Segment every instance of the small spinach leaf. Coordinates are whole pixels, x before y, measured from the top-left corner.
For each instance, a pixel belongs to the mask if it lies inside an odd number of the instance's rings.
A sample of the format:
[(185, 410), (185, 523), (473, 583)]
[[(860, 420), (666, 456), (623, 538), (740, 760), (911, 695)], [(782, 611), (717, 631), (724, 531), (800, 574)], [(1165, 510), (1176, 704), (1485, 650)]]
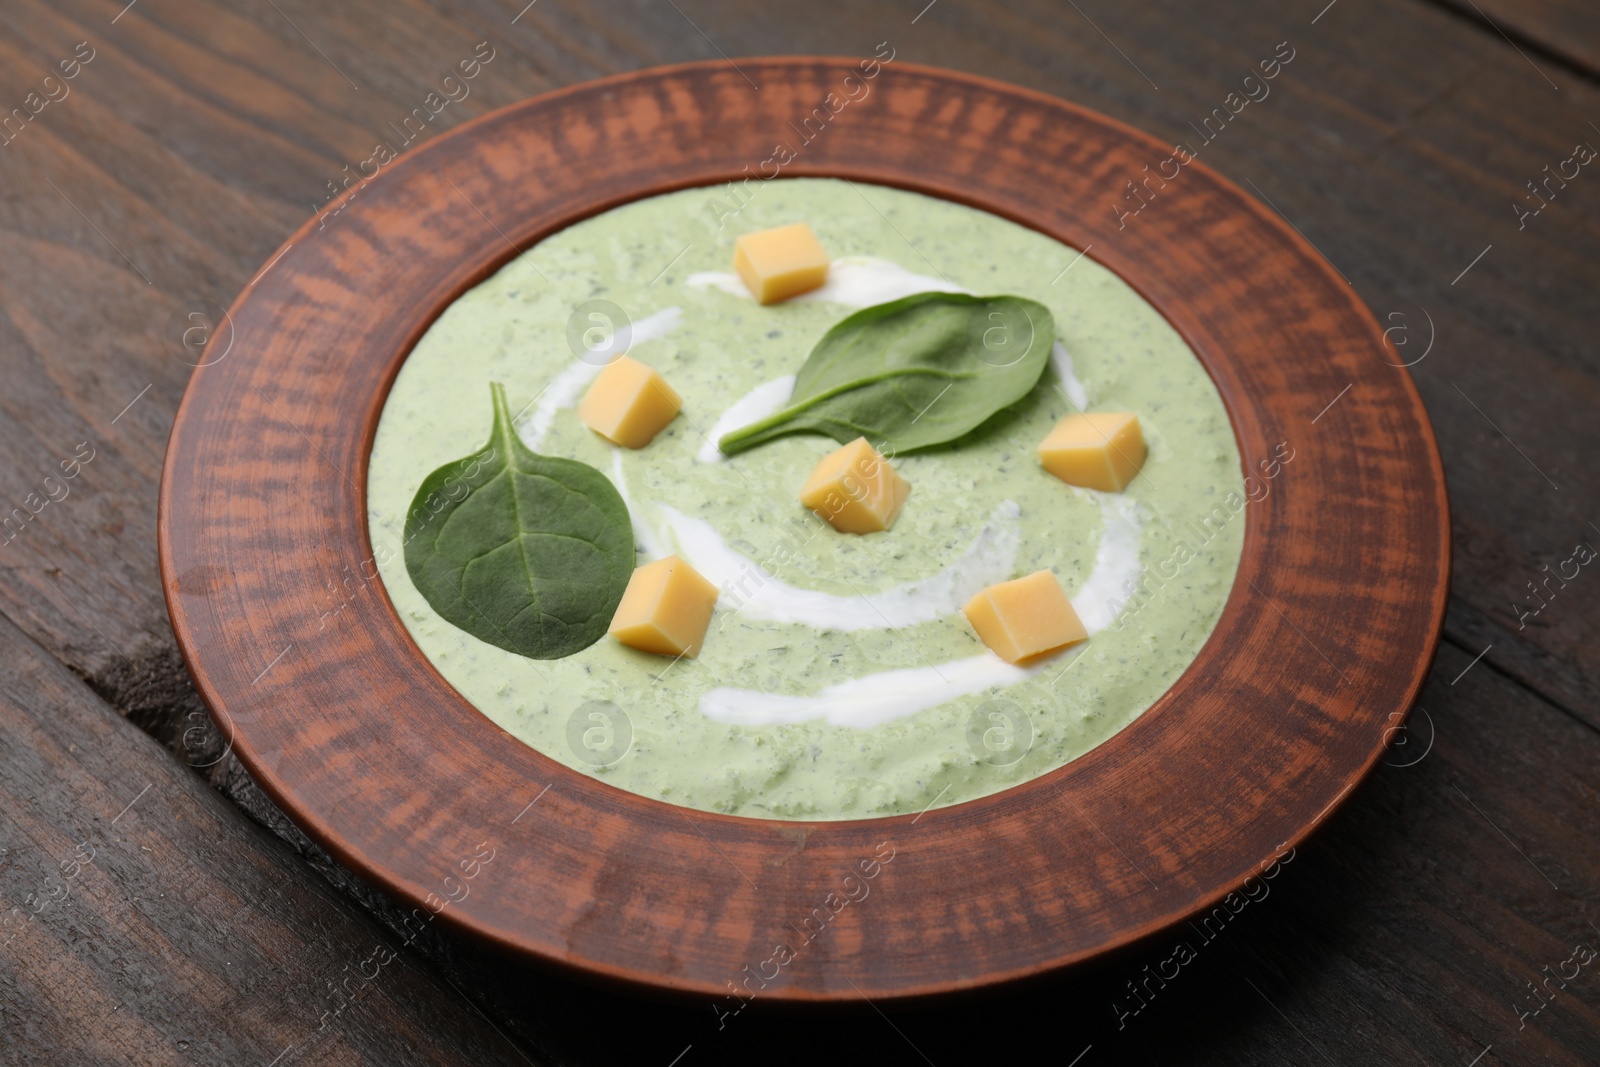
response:
[(978, 297), (951, 293), (922, 293), (863, 309), (840, 321), (821, 338), (800, 370), (788, 408), (721, 437), (718, 448), (729, 456), (791, 433), (819, 433), (845, 443), (863, 436), (900, 454), (953, 441), (1028, 394), (1042, 374), (1054, 342), (1053, 316), (1041, 303), (1015, 296)]
[(537, 660), (561, 658), (586, 648), (605, 634), (635, 566), (635, 547), (629, 512), (617, 490), (603, 473), (581, 462), (536, 454), (523, 445), (513, 427), (502, 384), (492, 382), (493, 426), (488, 444), (472, 455), (433, 471), (420, 486), (405, 524), (405, 560), (414, 585), (446, 621), (493, 645)]

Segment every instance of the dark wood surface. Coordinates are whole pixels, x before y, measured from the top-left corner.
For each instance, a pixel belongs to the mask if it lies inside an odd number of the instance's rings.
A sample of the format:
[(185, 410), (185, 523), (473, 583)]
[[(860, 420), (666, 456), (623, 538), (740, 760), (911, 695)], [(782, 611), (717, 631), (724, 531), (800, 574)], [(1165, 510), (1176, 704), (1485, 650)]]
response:
[[(0, 773), (8, 798), (3, 859), (33, 866), (0, 875), (6, 906), (22, 907), (82, 836), (117, 815), (123, 780), (153, 781), (152, 748), (108, 719), (119, 712), (192, 763), (215, 758), (176, 658), (153, 550), (156, 481), (171, 417), (190, 372), (168, 322), (189, 300), (229, 301), (356, 162), (483, 39), (497, 50), (465, 101), (445, 107), (424, 135), (549, 88), (656, 63), (784, 51), (862, 55), (887, 39), (904, 58), (1005, 78), (1095, 108), (1168, 139), (1182, 138), (1282, 39), (1298, 50), (1266, 101), (1248, 106), (1200, 158), (1267, 198), (1331, 260), (1383, 322), (1402, 327), (1413, 372), (1439, 437), (1451, 490), (1455, 569), (1445, 643), (1404, 746), (1379, 772), (1249, 908), (1133, 1016), (1127, 985), (1172, 956), (1162, 943), (1042, 989), (969, 1008), (801, 1023), (747, 1012), (719, 1029), (710, 1008), (636, 1005), (515, 966), (426, 929), (403, 958), (419, 975), (403, 1023), (373, 1024), (279, 1062), (523, 1061), (561, 1063), (875, 1060), (967, 1063), (975, 1050), (1042, 1036), (1072, 1062), (1317, 1063), (1593, 1063), (1600, 1055), (1594, 966), (1535, 1000), (1530, 988), (1600, 935), (1600, 762), (1600, 607), (1587, 566), (1534, 616), (1528, 588), (1596, 533), (1596, 199), (1587, 167), (1520, 229), (1513, 205), (1581, 140), (1599, 145), (1600, 88), (1584, 66), (1529, 51), (1529, 41), (1594, 51), (1579, 5), (1484, 5), (1529, 58), (1484, 20), (1428, 3), (1065, 5), (734, 4), (532, 5), (454, 2), (367, 10), (308, 4), (121, 3), (34, 1), (0, 6), (0, 103), (15, 108), (85, 39), (95, 56), (0, 154), (0, 491), (9, 511), (85, 440), (96, 456), (0, 553), (6, 705), (84, 727), (67, 745), (95, 745), (95, 771), (40, 770), (42, 735), (7, 713)], [(109, 900), (141, 896), (136, 866), (84, 871), (71, 908), (38, 916), (56, 946), (0, 952), (5, 1062), (272, 1061), (270, 1020), (326, 1011), (324, 974), (366, 957), (377, 936), (405, 940), (397, 915), (294, 834), (227, 758), (201, 773), (305, 857), (290, 864), (232, 807), (191, 794), (213, 823), (167, 805), (159, 831), (240, 897), (226, 912), (239, 934), (300, 965), (229, 996), (211, 982), (217, 958), (181, 950), (186, 913), (88, 905), (91, 877)], [(364, 912), (336, 931), (321, 880), (333, 882)], [(520, 1047), (475, 1051), (477, 1008)], [(126, 1006), (92, 999), (104, 988), (140, 991)], [(93, 824), (75, 806), (92, 784), (100, 790)], [(405, 1053), (387, 1033), (418, 1035)]]
[(356, 1051), (383, 1062), (515, 1062), (516, 1050), (429, 968), (419, 967), (400, 937), (374, 925), (349, 898), (307, 872), (296, 853), (258, 827), (91, 692), (9, 622), (0, 622), (0, 727), (6, 743), (0, 793), (0, 1025), (6, 1062), (258, 1062), (338, 1059)]
[[(1042, 974), (1164, 930), (1235, 891), (1313, 829), (1379, 759), (1432, 664), (1448, 592), (1446, 505), (1440, 460), (1409, 377), (1383, 364), (1383, 330), (1336, 272), (1267, 207), (1194, 161), (1163, 203), (1130, 225), (1100, 210), (1102, 196), (1165, 146), (1101, 116), (1005, 85), (896, 61), (865, 78), (855, 60), (749, 58), (737, 72), (720, 61), (626, 75), (501, 111), (396, 163), (338, 207), (334, 226), (308, 222), (228, 312), (229, 327), (203, 352), (169, 440), (161, 497), (160, 552), (169, 613), (192, 676), (255, 781), (316, 840), (399, 899), (506, 946), (607, 979), (714, 1000), (784, 943), (801, 957), (758, 982), (764, 1001), (888, 1002)], [(675, 809), (595, 782), (507, 736), (450, 688), (376, 589), (355, 595), (326, 626), (327, 578), (375, 554), (367, 535), (366, 456), (390, 383), (418, 338), (459, 293), (523, 249), (612, 203), (689, 184), (717, 188), (772, 151), (770, 140), (853, 75), (871, 90), (791, 162), (787, 173), (887, 182), (959, 199), (1038, 227), (1132, 280), (1192, 343), (1229, 408), (1258, 503), (1236, 497), (1246, 529), (1234, 595), (1190, 669), (1133, 725), (1069, 765), (986, 799), (886, 820), (803, 823), (737, 819)], [(793, 929), (796, 919), (851, 885), (886, 901), (852, 908), (819, 947)], [(1354, 633), (1327, 606), (1368, 620)]]
[(1506, 44), (1518, 51), (1529, 68), (1542, 77), (1553, 92), (1558, 92), (1563, 81), (1574, 75), (1589, 81), (1600, 75), (1600, 21), (1592, 7), (1581, 0), (1485, 0), (1481, 4), (1469, 0), (1444, 0), (1464, 18), (1499, 35)]

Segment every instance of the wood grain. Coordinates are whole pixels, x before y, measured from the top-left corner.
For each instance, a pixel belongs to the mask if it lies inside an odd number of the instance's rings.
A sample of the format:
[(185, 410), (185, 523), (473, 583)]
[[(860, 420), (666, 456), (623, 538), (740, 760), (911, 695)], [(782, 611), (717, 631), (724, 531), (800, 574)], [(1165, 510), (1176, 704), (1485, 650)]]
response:
[(1580, 0), (1485, 0), (1477, 4), (1460, 0), (1435, 0), (1491, 33), (1499, 34), (1512, 48), (1520, 51), (1526, 63), (1551, 80), (1552, 91), (1559, 91), (1559, 83), (1574, 74), (1589, 81), (1600, 76), (1600, 23), (1591, 7)]
[[(178, 749), (194, 703), (157, 592), (153, 503), (164, 438), (189, 372), (162, 327), (182, 299), (226, 300), (247, 285), (344, 165), (365, 157), (374, 134), (418, 104), (439, 72), (489, 38), (501, 52), (465, 102), (445, 109), (430, 131), (550, 88), (655, 63), (796, 51), (860, 56), (887, 39), (907, 58), (1006, 78), (1095, 108), (1177, 141), (1280, 39), (1301, 49), (1267, 101), (1250, 107), (1202, 157), (1238, 182), (1252, 181), (1344, 271), (1387, 326), (1404, 313), (1416, 352), (1431, 314), (1439, 340), (1413, 371), (1438, 432), (1451, 483), (1456, 567), (1439, 691), (1459, 710), (1457, 730), (1493, 739), (1460, 768), (1536, 805), (1563, 781), (1582, 783), (1600, 751), (1593, 729), (1552, 733), (1562, 721), (1598, 722), (1600, 603), (1579, 584), (1520, 630), (1510, 608), (1542, 566), (1564, 559), (1594, 517), (1597, 369), (1588, 335), (1600, 307), (1592, 277), (1600, 252), (1587, 173), (1522, 231), (1510, 207), (1541, 168), (1566, 157), (1600, 107), (1593, 79), (1563, 76), (1530, 52), (1562, 87), (1558, 95), (1490, 27), (1422, 3), (1342, 0), (1310, 27), (1322, 3), (1007, 4), (940, 2), (922, 14), (882, 2), (760, 9), (714, 0), (635, 6), (543, 0), (511, 25), (522, 4), (398, 0), (379, 19), (295, 0), (230, 8), (201, 0), (142, 0), (115, 23), (122, 2), (18, 0), (0, 7), (0, 85), (11, 107), (80, 40), (93, 39), (101, 54), (0, 158), (0, 242), (0, 495), (16, 507), (47, 470), (91, 432), (100, 458), (0, 556), (0, 610), (97, 691)], [(1262, 963), (1241, 951), (1238, 980), (1177, 987), (1148, 1017), (1159, 1063), (1323, 1062), (1294, 1029), (1309, 1030), (1333, 1062), (1414, 1061), (1416, 1047), (1478, 1055), (1478, 1020), (1422, 995), (1454, 977), (1493, 994), (1526, 963), (1501, 947), (1537, 927), (1559, 941), (1576, 908), (1496, 900), (1495, 872), (1521, 862), (1510, 848), (1458, 848), (1418, 813), (1435, 809), (1439, 779), (1386, 771), (1350, 799), (1350, 815), (1383, 798), (1356, 834), (1342, 817), (1302, 854), (1329, 858), (1275, 901), (1303, 901), (1293, 921), (1260, 912), (1257, 951), (1290, 937), (1300, 953), (1294, 998), (1262, 985), (1290, 1019), (1257, 1004)], [(616, 1062), (605, 1042), (637, 1006), (524, 976), (511, 997), (462, 943), (428, 937), (435, 959), (486, 1008), (557, 1062)], [(820, 1057), (856, 1047), (923, 1063), (871, 1012), (858, 1027), (770, 1028), (739, 1048), (753, 1055), (801, 1043)], [(681, 1067), (719, 1049), (700, 1040), (698, 1007), (682, 1017), (684, 1043), (653, 1014), (628, 1035), (664, 1064), (695, 1040)], [(1522, 849), (1591, 856), (1594, 825), (1575, 816), (1512, 832)], [(1039, 1005), (1001, 1003), (993, 1011), (939, 1016), (987, 1032)], [(286, 825), (237, 772), (219, 783), (270, 826)], [(1378, 902), (1324, 933), (1320, 917), (1346, 898)], [(939, 1032), (895, 1016), (937, 1063)], [(1543, 1062), (1543, 1054), (1498, 1046), (1480, 1062)], [(1594, 1062), (1600, 1054), (1581, 1038), (1551, 1062)], [(360, 82), (353, 91), (294, 27)], [(1496, 19), (1538, 7), (1480, 5)], [(1453, 287), (1450, 282), (1491, 242), (1494, 248)], [(1524, 454), (1557, 479), (1559, 492), (1539, 479)], [(85, 220), (45, 182), (48, 177), (90, 216)], [(153, 277), (149, 287), (106, 238)], [(81, 1029), (101, 1024), (91, 1011), (72, 1020)]]
[[(1041, 973), (1147, 936), (1216, 901), (1306, 832), (1353, 789), (1420, 687), (1442, 622), (1448, 567), (1442, 470), (1410, 379), (1378, 365), (1382, 331), (1333, 270), (1273, 213), (1193, 162), (1161, 214), (1135, 224), (1091, 212), (1097, 193), (1161, 154), (1160, 144), (1094, 115), (1022, 90), (902, 64), (876, 71), (871, 93), (803, 149), (791, 172), (900, 184), (1011, 216), (1092, 254), (1139, 287), (1188, 339), (1219, 385), (1250, 470), (1308, 429), (1345, 382), (1353, 382), (1331, 450), (1278, 474), (1272, 495), (1243, 511), (1246, 543), (1234, 594), (1197, 662), (1143, 718), (1083, 759), (1001, 795), (917, 816), (849, 823), (780, 823), (688, 812), (608, 788), (512, 741), (453, 692), (412, 643), (390, 604), (375, 595), (352, 602), (339, 628), (315, 627), (324, 580), (342, 561), (368, 559), (364, 463), (387, 387), (413, 343), (458, 293), (543, 236), (615, 203), (667, 189), (728, 181), (858, 69), (846, 60), (756, 60), (670, 68), (581, 87), (496, 113), (402, 161), (337, 204), (334, 225), (308, 224), (228, 313), (232, 330), (210, 344), (174, 425), (163, 481), (160, 546), (170, 613), (198, 689), (236, 736), (236, 752), (272, 797), (324, 846), (412, 904), (463, 894), (442, 917), (498, 943), (603, 978), (711, 997), (756, 965), (859, 864), (892, 855), (895, 905), (843, 913), (856, 948), (809, 954), (758, 981), (763, 998), (808, 1001), (907, 998)], [(536, 893), (470, 892), (456, 868), (478, 847), (504, 854), (494, 874)], [(1368, 620), (1359, 636), (1328, 625), (1343, 610)], [(522, 808), (548, 788), (550, 798), (520, 827)]]
[[(52, 509), (7, 549), (0, 608), (120, 706), (158, 705), (181, 690), (156, 580), (152, 507), (162, 445), (190, 367), (179, 360), (166, 320), (189, 298), (225, 303), (260, 269), (346, 166), (432, 87), (414, 71), (448, 68), (488, 37), (500, 51), (467, 100), (442, 112), (427, 135), (525, 95), (636, 64), (717, 54), (671, 9), (652, 10), (628, 30), (605, 10), (544, 3), (509, 32), (501, 14), (466, 3), (439, 10), (418, 4), (358, 30), (343, 22), (323, 24), (317, 41), (366, 86), (355, 92), (270, 8), (245, 16), (197, 2), (134, 7), (108, 38), (99, 4), (22, 2), (0, 12), (17, 98), (86, 36), (105, 46), (64, 103), (52, 106), (0, 156), (14, 198), (0, 204), (3, 345), (22, 370), (1, 397), (0, 444), (23, 461), (0, 472), (0, 488), (14, 508), (62, 455), (87, 438), (102, 450), (67, 506)], [(1511, 206), (1541, 167), (1565, 159), (1600, 104), (1600, 92), (1579, 81), (1556, 96), (1503, 41), (1420, 4), (1377, 9), (1344, 0), (1308, 31), (1287, 8), (1257, 8), (1242, 2), (1191, 14), (1179, 8), (1091, 15), (1148, 67), (1168, 72), (1159, 93), (1082, 20), (1041, 4), (999, 10), (941, 3), (912, 27), (883, 7), (827, 8), (772, 35), (713, 3), (688, 10), (697, 21), (716, 21), (724, 51), (862, 51), (887, 37), (909, 57), (989, 72), (1093, 106), (1175, 141), (1232, 86), (1216, 72), (1248, 68), (1283, 37), (1309, 42), (1269, 100), (1246, 111), (1203, 157), (1239, 181), (1252, 180), (1346, 272), (1379, 316), (1402, 313), (1420, 344), (1428, 312), (1453, 358), (1447, 374), (1437, 354), (1413, 368), (1454, 478), (1494, 490), (1456, 496), (1454, 518), (1464, 559), (1454, 591), (1537, 655), (1600, 685), (1600, 669), (1582, 653), (1600, 632), (1600, 610), (1573, 601), (1520, 630), (1509, 606), (1541, 564), (1587, 526), (1581, 501), (1598, 490), (1581, 436), (1557, 432), (1600, 400), (1581, 340), (1597, 305), (1584, 279), (1597, 242), (1579, 183), (1521, 232)], [(1465, 398), (1505, 397), (1506, 410), (1484, 409), (1524, 452), (1576, 481), (1554, 493)], [(166, 256), (149, 287), (110, 242), (139, 262)], [(39, 576), (49, 568), (83, 615), (66, 606)], [(1449, 282), (1491, 242), (1496, 247), (1455, 287)], [(45, 182), (47, 178), (93, 216), (83, 218)], [(319, 13), (280, 4), (299, 26)]]
[[(1480, 1063), (1590, 1065), (1600, 1056), (1600, 1022), (1590, 978), (1545, 990), (1550, 1006), (1524, 1020), (1516, 1013), (1538, 1005), (1526, 983), (1538, 983), (1582, 942), (1593, 946), (1600, 852), (1576, 844), (1600, 833), (1589, 729), (1555, 713), (1514, 681), (1494, 673), (1450, 686), (1474, 655), (1446, 646), (1405, 739), (1343, 809), (1233, 919), (1200, 930), (1181, 927), (1166, 938), (1038, 985), (974, 1002), (946, 1003), (928, 1012), (884, 1007), (804, 1025), (754, 1006), (722, 1022), (709, 1005), (675, 1008), (598, 994), (470, 951), (449, 965), (479, 976), (491, 1012), (539, 1035), (539, 1051), (558, 1063), (666, 1063), (689, 1047), (682, 1063), (814, 1064), (847, 1051), (855, 1061), (911, 1064), (986, 1062), (1000, 1051), (1051, 1050), (1051, 1062), (1116, 1063), (1211, 1065), (1270, 1064), (1469, 1063), (1490, 1047)], [(1179, 942), (1189, 945), (1194, 957), (1175, 965)]]
[(9, 625), (0, 621), (0, 734), (0, 982), (0, 1063), (342, 1062), (355, 1053), (394, 1063), (522, 1062), (524, 1054), (416, 965), (415, 953), (314, 877), (282, 843), (240, 819), (236, 811)]
[[(511, 29), (499, 11), (464, 3), (438, 9), (418, 4), (367, 26), (323, 22), (317, 42), (366, 87), (355, 92), (270, 8), (244, 15), (198, 2), (136, 6), (111, 29), (99, 4), (22, 2), (0, 11), (16, 99), (85, 37), (104, 47), (63, 104), (50, 106), (0, 157), (14, 197), (0, 204), (3, 345), (26, 370), (1, 397), (0, 443), (23, 462), (0, 472), (6, 501), (17, 507), (49, 466), (91, 434), (104, 466), (88, 471), (72, 504), (51, 511), (4, 554), (13, 579), (0, 588), (0, 608), (121, 707), (158, 704), (181, 689), (156, 583), (152, 506), (163, 440), (190, 368), (177, 357), (166, 320), (187, 299), (227, 303), (326, 193), (325, 185), (433, 86), (416, 71), (447, 69), (485, 38), (500, 50), (465, 102), (445, 109), (427, 135), (532, 92), (647, 62), (716, 55), (715, 48), (668, 7), (623, 24), (602, 8), (571, 8), (547, 1)], [(1519, 630), (1509, 607), (1541, 564), (1587, 526), (1581, 501), (1598, 490), (1581, 438), (1558, 431), (1600, 400), (1581, 340), (1597, 305), (1585, 278), (1597, 241), (1581, 182), (1520, 232), (1511, 206), (1542, 167), (1566, 158), (1600, 106), (1600, 91), (1576, 81), (1557, 95), (1498, 37), (1419, 3), (1379, 8), (1343, 0), (1312, 27), (1290, 9), (1240, 3), (1194, 12), (1178, 7), (1089, 14), (1166, 85), (1159, 93), (1080, 18), (1039, 3), (998, 9), (940, 3), (914, 25), (884, 7), (828, 8), (770, 34), (713, 2), (685, 10), (698, 22), (715, 21), (723, 51), (861, 51), (886, 38), (911, 58), (984, 71), (1092, 105), (1176, 141), (1233, 86), (1220, 72), (1246, 69), (1286, 37), (1302, 49), (1269, 100), (1249, 108), (1202, 157), (1240, 181), (1254, 181), (1350, 278), (1379, 316), (1402, 314), (1419, 344), (1432, 314), (1444, 347), (1411, 370), (1437, 423), (1452, 476), (1494, 491), (1457, 496), (1454, 517), (1464, 558), (1455, 591), (1487, 618), (1510, 621), (1511, 640), (1597, 685), (1600, 671), (1581, 651), (1600, 633), (1600, 611), (1572, 602)], [(1554, 493), (1463, 394), (1544, 468), (1568, 471), (1573, 488)], [(94, 626), (54, 595), (39, 575), (48, 567)], [(1491, 242), (1496, 247), (1455, 287), (1449, 283)], [(302, 27), (319, 12), (279, 4)], [(110, 241), (156, 280), (148, 287)], [(45, 179), (91, 213), (81, 217)]]

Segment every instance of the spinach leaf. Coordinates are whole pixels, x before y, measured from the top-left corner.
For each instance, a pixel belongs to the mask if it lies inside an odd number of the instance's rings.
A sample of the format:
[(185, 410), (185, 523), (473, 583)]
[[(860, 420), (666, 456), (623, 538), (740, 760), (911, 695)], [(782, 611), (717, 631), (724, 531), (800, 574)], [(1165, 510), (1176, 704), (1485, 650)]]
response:
[(635, 566), (635, 547), (629, 512), (617, 490), (603, 473), (581, 462), (536, 454), (523, 445), (513, 427), (502, 384), (492, 383), (493, 429), (484, 448), (427, 476), (418, 490), (405, 525), (405, 561), (413, 583), (445, 620), (492, 645), (535, 659), (556, 659), (584, 650), (605, 634)]
[(899, 454), (958, 439), (1004, 408), (1023, 398), (1041, 377), (1054, 342), (1053, 316), (1041, 303), (1015, 296), (979, 297), (949, 293), (922, 293), (863, 309), (840, 321), (821, 338), (800, 370), (788, 408), (721, 437), (719, 449), (730, 456), (790, 433), (819, 433), (845, 443), (862, 436)]

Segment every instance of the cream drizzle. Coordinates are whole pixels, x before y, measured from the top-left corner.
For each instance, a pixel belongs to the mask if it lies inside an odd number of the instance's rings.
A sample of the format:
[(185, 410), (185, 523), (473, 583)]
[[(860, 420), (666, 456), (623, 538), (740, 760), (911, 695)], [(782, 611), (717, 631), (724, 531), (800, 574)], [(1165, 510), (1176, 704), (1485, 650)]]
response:
[(784, 581), (728, 544), (709, 521), (686, 515), (667, 505), (658, 505), (681, 557), (723, 592), (719, 608), (755, 621), (807, 625), (818, 629), (849, 632), (900, 627), (938, 620), (958, 612), (968, 599), (988, 585), (1011, 578), (1020, 544), (1020, 507), (1010, 500), (1001, 502), (959, 559), (929, 576), (881, 590), (845, 595), (798, 587)]
[[(534, 410), (517, 424), (517, 431), (526, 446), (536, 452), (541, 449), (559, 411), (576, 406), (585, 389), (605, 366), (579, 359), (567, 366), (555, 376), (535, 401)], [(682, 315), (682, 308), (668, 307), (631, 324), (628, 345), (629, 354), (640, 344), (663, 337), (678, 325)]]
[(1051, 354), (1051, 363), (1063, 388), (1071, 404), (1081, 412), (1088, 407), (1088, 394), (1083, 384), (1076, 376), (1072, 359), (1061, 340), (1056, 340), (1052, 347)]
[(697, 461), (703, 463), (719, 462), (726, 458), (717, 446), (721, 438), (734, 430), (765, 418), (783, 408), (791, 396), (796, 379), (794, 375), (786, 375), (759, 385), (736, 401), (719, 416), (696, 455)]
[[(960, 696), (1007, 687), (1030, 677), (1050, 663), (1060, 669), (1083, 650), (1082, 644), (1042, 663), (1020, 667), (1005, 662), (991, 652), (938, 664), (873, 673), (825, 687), (812, 695), (784, 695), (722, 686), (709, 691), (698, 701), (701, 712), (714, 720), (745, 725), (771, 725), (819, 720), (863, 729), (908, 716)], [(1137, 582), (1140, 572), (1139, 547), (1144, 516), (1136, 501), (1115, 494), (1076, 490), (1099, 506), (1102, 517), (1102, 534), (1091, 573), (1071, 601), (1090, 636), (1115, 622), (1115, 602), (1126, 596), (1125, 584)]]
[[(1020, 544), (1020, 508), (1004, 500), (959, 559), (931, 576), (868, 594), (844, 596), (790, 585), (730, 546), (710, 523), (658, 504), (678, 553), (737, 604), (719, 603), (718, 612), (734, 610), (751, 619), (844, 631), (897, 628), (951, 616), (981, 587), (1010, 578)], [(943, 663), (877, 672), (830, 685), (811, 695), (789, 695), (729, 687), (715, 687), (699, 699), (701, 713), (719, 722), (759, 726), (819, 720), (864, 729), (911, 715), (956, 697), (1009, 687), (1036, 675), (1046, 664), (1018, 667), (987, 652)], [(1073, 489), (1099, 506), (1103, 527), (1092, 570), (1071, 601), (1091, 636), (1112, 624), (1127, 585), (1137, 581), (1143, 515), (1136, 502), (1121, 495)], [(972, 292), (949, 281), (912, 272), (891, 261), (867, 257), (844, 257), (832, 263), (827, 284), (794, 300), (863, 307), (927, 291)], [(539, 449), (559, 410), (572, 407), (602, 367), (578, 359), (553, 378), (518, 431), (529, 448)], [(792, 394), (794, 375), (759, 384), (719, 415), (696, 459), (714, 463), (724, 458), (715, 444), (723, 435), (780, 410)], [(620, 449), (613, 448), (612, 478), (630, 511), (639, 550), (654, 559), (668, 554), (670, 547), (629, 497)], [(1069, 402), (1080, 410), (1088, 407), (1088, 394), (1063, 343), (1055, 341), (1050, 360)], [(673, 306), (633, 323), (630, 347), (665, 335), (678, 324), (682, 310)], [(685, 281), (692, 288), (715, 288), (746, 300), (752, 296), (736, 274), (698, 271)], [(1061, 667), (1083, 651), (1081, 645), (1046, 662)]]
[(865, 729), (898, 719), (960, 696), (1013, 685), (1035, 675), (1042, 666), (1020, 667), (1007, 663), (991, 651), (938, 665), (877, 672), (827, 687), (812, 696), (792, 696), (725, 687), (714, 688), (700, 697), (699, 710), (712, 720), (731, 724), (761, 726), (822, 720), (835, 725)]

